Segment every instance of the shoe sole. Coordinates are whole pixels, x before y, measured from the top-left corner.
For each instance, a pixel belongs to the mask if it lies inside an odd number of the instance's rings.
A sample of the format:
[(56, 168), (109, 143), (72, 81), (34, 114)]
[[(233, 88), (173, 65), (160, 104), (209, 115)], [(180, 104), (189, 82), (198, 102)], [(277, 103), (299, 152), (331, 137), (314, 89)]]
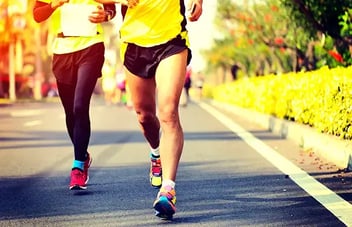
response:
[(154, 208), (156, 212), (155, 215), (160, 218), (166, 220), (170, 220), (172, 219), (175, 212), (175, 208), (167, 198), (168, 197), (161, 196), (158, 201), (154, 204)]
[(70, 186), (69, 189), (72, 190), (86, 190), (87, 188), (87, 186), (83, 186), (75, 185), (74, 186)]
[(162, 177), (160, 176), (153, 176), (153, 174), (150, 178), (150, 182), (152, 187), (159, 189), (161, 187), (162, 183)]

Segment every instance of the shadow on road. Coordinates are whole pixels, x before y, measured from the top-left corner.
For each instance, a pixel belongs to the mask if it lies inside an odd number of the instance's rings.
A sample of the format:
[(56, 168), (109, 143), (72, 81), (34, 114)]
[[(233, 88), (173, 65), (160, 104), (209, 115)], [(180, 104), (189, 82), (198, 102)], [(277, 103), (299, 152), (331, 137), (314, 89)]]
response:
[[(0, 142), (12, 142), (16, 141), (16, 143), (11, 143), (11, 145), (0, 144), (0, 150), (28, 148), (45, 147), (61, 147), (70, 145), (70, 141), (66, 132), (60, 131), (31, 131), (11, 130), (7, 130), (6, 133), (11, 133), (19, 136), (0, 137)], [(128, 142), (137, 143), (144, 143), (145, 139), (141, 135), (140, 131), (92, 131), (91, 136), (91, 145), (98, 145), (111, 143), (112, 144), (119, 144)], [(208, 131), (210, 132), (185, 132), (184, 134), (185, 140), (191, 141), (200, 140), (204, 140), (208, 141), (215, 140), (219, 140), (223, 141), (230, 140), (242, 140), (238, 136), (229, 131), (217, 132)], [(261, 140), (283, 140), (278, 136), (271, 134), (267, 131), (263, 130), (264, 131), (255, 131), (249, 132)], [(27, 144), (27, 142), (31, 142), (34, 141), (40, 141), (40, 143), (33, 143)], [(48, 144), (44, 142), (48, 140)], [(57, 141), (54, 143), (51, 141)]]
[[(322, 207), (317, 205), (315, 200), (308, 196), (297, 195), (297, 186), (283, 175), (253, 175), (248, 172), (229, 173), (228, 171), (222, 171), (220, 163), (183, 162), (180, 167), (177, 189), (177, 204), (178, 210), (172, 222), (163, 222), (153, 216), (152, 204), (157, 191), (149, 186), (148, 177), (148, 164), (120, 166), (108, 168), (91, 168), (89, 187), (87, 191), (68, 191), (68, 173), (58, 172), (54, 176), (40, 175), (23, 178), (0, 178), (0, 186), (0, 223), (35, 223), (40, 226), (52, 223), (59, 226), (81, 223), (86, 225), (131, 226), (151, 226), (161, 224), (183, 224), (187, 226), (249, 226), (276, 226), (283, 222), (288, 226), (313, 226), (317, 223), (321, 223), (321, 226), (337, 226), (331, 214)], [(218, 164), (218, 169), (206, 168)], [(309, 211), (309, 215), (301, 215)]]

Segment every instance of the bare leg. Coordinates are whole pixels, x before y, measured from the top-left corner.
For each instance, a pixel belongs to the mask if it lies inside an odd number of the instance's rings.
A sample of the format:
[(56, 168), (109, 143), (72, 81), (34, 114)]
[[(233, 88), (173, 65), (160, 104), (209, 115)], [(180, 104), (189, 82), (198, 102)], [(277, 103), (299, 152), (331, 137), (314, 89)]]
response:
[(160, 124), (158, 119), (156, 115), (156, 86), (154, 78), (147, 79), (136, 76), (131, 73), (125, 68), (127, 84), (134, 109), (137, 114), (138, 121), (143, 134), (146, 139), (152, 148), (156, 148), (159, 147), (159, 138)]
[[(169, 57), (161, 61), (156, 72), (155, 78), (145, 79), (132, 74), (126, 69), (127, 85), (130, 91), (133, 106), (137, 114), (138, 120), (143, 134), (152, 148), (156, 148), (160, 145), (160, 152), (163, 169), (163, 180), (170, 180), (175, 181), (179, 162), (182, 152), (184, 141), (182, 128), (180, 123), (179, 112), (179, 100), (183, 88), (186, 70), (187, 50), (185, 50), (180, 53)], [(160, 122), (156, 115), (156, 87), (158, 90), (158, 111)], [(160, 126), (162, 130), (161, 138), (159, 139)]]
[(160, 152), (163, 169), (163, 180), (169, 180), (176, 181), (177, 170), (183, 147), (184, 142), (183, 131), (180, 121), (179, 114), (179, 100), (183, 88), (186, 70), (187, 50), (185, 50), (180, 53), (169, 57), (165, 59), (160, 63), (156, 73), (156, 80), (158, 91), (158, 105), (159, 115), (162, 132), (160, 140)]

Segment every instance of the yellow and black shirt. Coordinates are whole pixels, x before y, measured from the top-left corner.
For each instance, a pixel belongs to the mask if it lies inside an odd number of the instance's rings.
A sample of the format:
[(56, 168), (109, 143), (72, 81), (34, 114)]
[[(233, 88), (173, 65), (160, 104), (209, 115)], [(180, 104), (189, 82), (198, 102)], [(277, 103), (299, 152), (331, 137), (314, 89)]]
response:
[(132, 8), (128, 8), (122, 5), (121, 9), (123, 18), (123, 22), (120, 28), (120, 33), (121, 41), (127, 43), (133, 43), (139, 46), (148, 47), (154, 46), (165, 43), (179, 35), (186, 40), (187, 46), (189, 46), (189, 44), (186, 27), (187, 20), (185, 16), (185, 8), (183, 0), (139, 0), (138, 5)]

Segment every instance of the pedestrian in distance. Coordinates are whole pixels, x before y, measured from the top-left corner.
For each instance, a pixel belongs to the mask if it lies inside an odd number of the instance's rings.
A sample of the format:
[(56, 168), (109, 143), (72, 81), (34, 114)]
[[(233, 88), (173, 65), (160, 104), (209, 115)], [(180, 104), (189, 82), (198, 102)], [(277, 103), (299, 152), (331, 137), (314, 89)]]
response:
[(151, 185), (159, 190), (153, 206), (157, 216), (166, 219), (171, 219), (176, 211), (175, 205), (176, 201), (175, 181), (184, 143), (184, 136), (179, 116), (179, 102), (185, 79), (186, 67), (190, 62), (191, 56), (188, 34), (186, 27), (187, 21), (197, 21), (202, 13), (202, 0), (189, 0), (186, 7), (184, 0), (96, 0), (102, 3), (120, 3), (123, 20), (120, 30), (121, 47), (120, 52), (133, 105), (142, 132), (150, 147), (150, 157), (151, 161), (150, 176)]
[(118, 69), (115, 76), (116, 78), (117, 97), (118, 103), (121, 104), (125, 105), (127, 104), (126, 85), (126, 80), (125, 75), (123, 71), (122, 66), (121, 69)]
[(117, 100), (116, 99), (117, 91), (116, 84), (115, 71), (113, 66), (107, 62), (103, 65), (102, 72), (102, 78), (101, 85), (104, 95), (105, 102), (108, 106), (116, 104)]
[(180, 101), (180, 105), (185, 108), (190, 100), (190, 95), (189, 91), (192, 85), (192, 78), (191, 80), (192, 69), (190, 65), (188, 65), (186, 69), (186, 73), (184, 85), (184, 88), (181, 94)]
[(57, 84), (59, 96), (65, 113), (67, 131), (73, 145), (74, 155), (69, 186), (69, 190), (83, 189), (87, 189), (87, 183), (89, 179), (88, 172), (92, 159), (88, 152), (88, 148), (91, 132), (90, 117), (89, 112), (90, 106), (90, 102), (97, 80), (102, 74), (102, 67), (104, 63), (104, 55), (105, 49), (103, 41), (103, 31), (101, 23), (108, 21), (114, 17), (116, 13), (116, 8), (115, 4), (104, 4), (98, 3), (93, 0), (36, 0), (33, 10), (33, 16), (36, 22), (40, 23), (46, 21), (50, 22), (50, 29), (56, 36), (52, 44), (53, 57), (52, 68)]
[(199, 100), (201, 100), (203, 95), (202, 93), (203, 93), (204, 78), (201, 71), (199, 71), (195, 76), (195, 82), (196, 94), (196, 98)]

